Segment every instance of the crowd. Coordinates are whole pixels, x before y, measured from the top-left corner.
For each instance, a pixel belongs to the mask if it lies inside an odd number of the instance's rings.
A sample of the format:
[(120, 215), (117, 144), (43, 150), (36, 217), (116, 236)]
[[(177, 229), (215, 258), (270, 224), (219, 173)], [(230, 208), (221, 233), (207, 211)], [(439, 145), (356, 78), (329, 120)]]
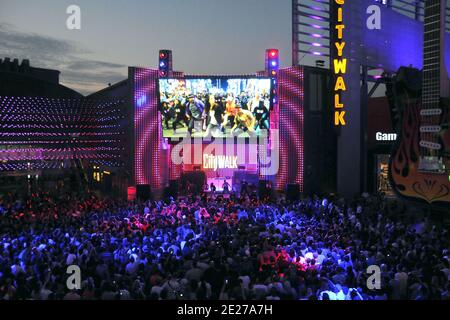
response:
[[(449, 237), (446, 228), (434, 226), (429, 220), (410, 221), (399, 215), (395, 207), (379, 196), (365, 196), (348, 203), (338, 199), (309, 198), (293, 203), (281, 199), (274, 203), (261, 203), (256, 198), (204, 199), (198, 197), (180, 200), (141, 203), (102, 199), (92, 194), (82, 196), (49, 194), (40, 192), (21, 199), (10, 193), (0, 197), (0, 299), (8, 300), (25, 299), (57, 300), (102, 299), (186, 299), (193, 300), (216, 299), (226, 300), (243, 299), (274, 300), (288, 299), (303, 300), (316, 300), (449, 299)], [(81, 271), (81, 289), (67, 288), (67, 268), (71, 265), (78, 265)], [(380, 268), (380, 289), (369, 288), (367, 268), (374, 265)]]

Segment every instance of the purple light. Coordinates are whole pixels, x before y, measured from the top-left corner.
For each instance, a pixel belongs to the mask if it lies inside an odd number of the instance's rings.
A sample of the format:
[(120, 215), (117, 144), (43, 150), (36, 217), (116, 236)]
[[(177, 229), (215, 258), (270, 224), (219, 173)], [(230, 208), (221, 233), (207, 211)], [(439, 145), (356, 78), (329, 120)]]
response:
[[(279, 171), (276, 177), (277, 188), (284, 188), (287, 183), (298, 183), (303, 191), (303, 174), (304, 150), (303, 131), (304, 119), (303, 114), (304, 110), (303, 106), (304, 100), (304, 72), (302, 67), (294, 67), (280, 70), (278, 91), (280, 138), (280, 164)], [(292, 153), (294, 149), (298, 151)]]
[(323, 36), (319, 34), (312, 34), (312, 37), (317, 38), (322, 38)]
[[(38, 97), (0, 97), (0, 137), (5, 138), (0, 144), (10, 147), (0, 150), (0, 161), (9, 161), (3, 165), (0, 165), (0, 171), (13, 170), (25, 170), (60, 166), (53, 161), (69, 159), (101, 159), (108, 161), (115, 158), (120, 159), (122, 151), (121, 140), (122, 131), (120, 121), (124, 117), (121, 105), (124, 101), (118, 100), (58, 99)], [(42, 160), (50, 161), (48, 164), (33, 164), (33, 162)], [(19, 161), (28, 161), (31, 165), (23, 165)]]
[(319, 43), (312, 43), (313, 46), (317, 47), (321, 47), (323, 46)]
[(319, 56), (323, 55), (322, 54), (322, 53), (315, 51), (311, 53), (314, 55)]
[[(164, 162), (161, 158), (162, 153), (161, 149), (162, 129), (160, 122), (161, 118), (158, 111), (157, 96), (158, 94), (156, 84), (158, 77), (158, 71), (149, 69), (137, 68), (134, 71), (134, 99), (135, 111), (134, 124), (136, 144), (135, 149), (135, 184), (150, 184), (155, 188), (160, 188), (164, 182), (161, 178), (161, 171), (163, 170)], [(145, 100), (139, 99), (144, 96), (147, 97)], [(139, 105), (140, 101), (144, 104)]]
[(310, 15), (309, 17), (316, 20), (322, 21), (325, 19), (322, 17), (314, 15)]
[(137, 99), (137, 106), (140, 107), (141, 107), (146, 103), (147, 99), (146, 95), (145, 94), (143, 95)]

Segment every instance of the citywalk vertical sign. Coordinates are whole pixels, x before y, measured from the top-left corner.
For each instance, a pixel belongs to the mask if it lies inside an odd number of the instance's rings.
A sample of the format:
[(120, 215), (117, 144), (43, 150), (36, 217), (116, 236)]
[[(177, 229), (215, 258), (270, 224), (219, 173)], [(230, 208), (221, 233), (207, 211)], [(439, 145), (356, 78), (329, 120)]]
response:
[(346, 125), (346, 112), (342, 97), (346, 90), (345, 77), (347, 70), (347, 58), (345, 58), (344, 51), (346, 44), (344, 37), (345, 24), (344, 19), (344, 12), (345, 0), (334, 0), (334, 5), (332, 17), (331, 30), (333, 42), (332, 47), (332, 67), (334, 78), (333, 92), (334, 98), (334, 125), (338, 127)]

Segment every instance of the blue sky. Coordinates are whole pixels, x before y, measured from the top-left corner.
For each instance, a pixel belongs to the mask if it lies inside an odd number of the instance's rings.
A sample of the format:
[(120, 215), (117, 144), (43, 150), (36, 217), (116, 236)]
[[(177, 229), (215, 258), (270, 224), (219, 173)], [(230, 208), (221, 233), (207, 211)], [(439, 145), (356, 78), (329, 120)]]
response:
[[(125, 78), (127, 74), (127, 66), (157, 67), (158, 49), (172, 49), (174, 53), (174, 68), (190, 73), (207, 74), (230, 74), (251, 73), (264, 69), (264, 49), (273, 47), (281, 49), (281, 66), (291, 65), (291, 0), (68, 0), (0, 0), (0, 57), (29, 58), (33, 66), (53, 68), (61, 71), (61, 82), (85, 94), (92, 92)], [(66, 25), (66, 7), (76, 3), (81, 9), (81, 30), (67, 30)]]

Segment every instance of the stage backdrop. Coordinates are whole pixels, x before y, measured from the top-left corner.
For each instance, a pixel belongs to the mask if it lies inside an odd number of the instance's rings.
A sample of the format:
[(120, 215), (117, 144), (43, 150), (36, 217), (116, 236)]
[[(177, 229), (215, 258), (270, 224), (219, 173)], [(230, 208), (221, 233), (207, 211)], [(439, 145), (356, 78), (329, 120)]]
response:
[[(157, 85), (158, 71), (144, 68), (129, 67), (129, 78), (132, 82), (131, 93), (134, 116), (134, 164), (133, 173), (135, 184), (149, 184), (153, 191), (162, 191), (168, 184), (170, 179), (178, 179), (183, 171), (182, 166), (173, 164), (169, 156), (174, 146), (168, 145), (163, 138), (162, 133), (161, 119), (158, 109)], [(273, 108), (275, 117), (271, 122), (271, 129), (279, 128), (279, 139), (278, 150), (274, 149), (278, 146), (271, 141), (266, 151), (273, 157), (273, 152), (279, 152), (279, 169), (276, 175), (268, 175), (264, 165), (249, 163), (252, 168), (259, 167), (261, 179), (275, 181), (277, 189), (283, 190), (288, 183), (298, 183), (303, 191), (303, 130), (304, 72), (302, 67), (297, 66), (289, 68), (280, 69), (277, 86), (278, 92), (278, 101)]]
[(304, 158), (304, 71), (303, 67), (297, 66), (279, 70), (278, 79), (279, 113), (280, 159), (279, 172), (275, 177), (277, 189), (284, 189), (287, 184), (300, 184), (300, 191), (303, 191), (303, 180), (304, 168), (303, 169)]
[(129, 78), (134, 83), (131, 87), (133, 91), (132, 95), (134, 111), (134, 128), (135, 132), (134, 157), (134, 176), (136, 184), (149, 184), (153, 191), (162, 191), (168, 182), (168, 176), (167, 159), (168, 151), (163, 144), (162, 135), (162, 128), (160, 122), (160, 115), (158, 109), (158, 98), (157, 85), (158, 71), (149, 69), (132, 67), (129, 70)]

